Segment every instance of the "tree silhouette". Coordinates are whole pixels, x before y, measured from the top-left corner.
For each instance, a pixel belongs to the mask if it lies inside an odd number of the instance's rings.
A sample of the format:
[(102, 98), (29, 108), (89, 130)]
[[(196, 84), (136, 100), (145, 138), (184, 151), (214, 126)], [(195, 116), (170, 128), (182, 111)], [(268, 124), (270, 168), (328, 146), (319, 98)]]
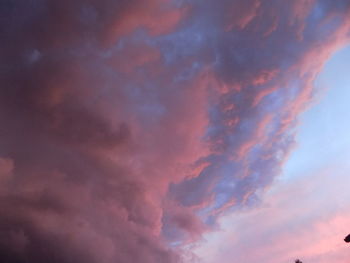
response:
[(349, 235), (345, 237), (344, 241), (348, 243), (350, 242), (350, 233)]

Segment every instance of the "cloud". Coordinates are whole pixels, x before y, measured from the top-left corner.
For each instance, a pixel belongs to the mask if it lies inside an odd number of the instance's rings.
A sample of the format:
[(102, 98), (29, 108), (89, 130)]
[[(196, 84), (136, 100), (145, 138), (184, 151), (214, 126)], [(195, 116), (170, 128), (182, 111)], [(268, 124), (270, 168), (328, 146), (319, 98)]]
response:
[(312, 81), (326, 58), (347, 40), (349, 26), (347, 1), (338, 1), (332, 6), (329, 1), (299, 1), (282, 5), (278, 2), (243, 1), (174, 1), (158, 0), (136, 1), (41, 1), (2, 1), (0, 11), (1, 58), (0, 73), (1, 88), (0, 97), (0, 189), (0, 260), (10, 262), (125, 262), (181, 262), (181, 247), (173, 244), (186, 244), (214, 226), (218, 216), (235, 207), (253, 204), (257, 199), (256, 192), (267, 188), (276, 176), (293, 144), (293, 127), (296, 117), (312, 96)]
[[(221, 210), (221, 207), (231, 203), (238, 205), (247, 202), (250, 195), (254, 200), (254, 192), (269, 185), (279, 170), (293, 145), (293, 131), (298, 113), (304, 110), (313, 93), (312, 82), (331, 53), (344, 43), (349, 31), (349, 25), (337, 8), (325, 11), (324, 8), (329, 7), (326, 1), (298, 1), (285, 9), (277, 4), (273, 6), (269, 3), (259, 4), (257, 14), (243, 31), (217, 32), (215, 43), (209, 42), (208, 47), (213, 53), (214, 87), (222, 87), (210, 93), (213, 97), (209, 110), (209, 125), (205, 138), (212, 153), (204, 159), (211, 164), (205, 167), (198, 177), (188, 179), (180, 184), (172, 186), (171, 193), (185, 206), (200, 206), (215, 196), (216, 203), (212, 208)], [(268, 29), (262, 28), (264, 19), (268, 19), (273, 12), (280, 17), (278, 27), (268, 36), (263, 36)], [(216, 10), (208, 1), (203, 4), (212, 7), (205, 15), (214, 16)], [(215, 16), (214, 24), (224, 24), (223, 19)], [(318, 15), (321, 11), (326, 12), (322, 16)], [(223, 11), (219, 5), (219, 12)]]
[[(260, 205), (254, 209), (241, 210), (237, 213), (225, 216), (220, 221), (222, 227), (218, 232), (205, 234), (205, 241), (195, 250), (204, 262), (232, 262), (232, 260), (250, 262), (290, 262), (297, 257), (306, 262), (344, 262), (349, 260), (348, 249), (343, 240), (344, 235), (348, 232), (347, 228), (350, 218), (350, 214), (346, 211), (348, 196), (346, 188), (348, 165), (341, 165), (337, 163), (329, 167), (323, 165), (311, 174), (307, 174), (291, 181), (278, 181), (265, 196), (265, 200)], [(341, 181), (343, 184), (335, 184), (334, 181)]]

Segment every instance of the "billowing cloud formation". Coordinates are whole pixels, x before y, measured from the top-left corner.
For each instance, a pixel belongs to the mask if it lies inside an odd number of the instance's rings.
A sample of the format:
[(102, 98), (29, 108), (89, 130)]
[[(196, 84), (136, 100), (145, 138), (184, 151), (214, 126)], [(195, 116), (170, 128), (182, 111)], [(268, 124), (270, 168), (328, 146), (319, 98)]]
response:
[(347, 40), (349, 32), (349, 2), (344, 0), (259, 1), (196, 1), (145, 0), (141, 1), (85, 0), (69, 1), (63, 0), (17, 1), (7, 0), (0, 4), (1, 63), (0, 68), (1, 91), (0, 96), (0, 260), (8, 263), (31, 262), (126, 262), (182, 262), (181, 253), (176, 245), (195, 239), (212, 226), (218, 216), (230, 208), (249, 204), (257, 199), (255, 193), (267, 187), (277, 174), (293, 143), (293, 126), (297, 115), (312, 96), (312, 82), (328, 55)]

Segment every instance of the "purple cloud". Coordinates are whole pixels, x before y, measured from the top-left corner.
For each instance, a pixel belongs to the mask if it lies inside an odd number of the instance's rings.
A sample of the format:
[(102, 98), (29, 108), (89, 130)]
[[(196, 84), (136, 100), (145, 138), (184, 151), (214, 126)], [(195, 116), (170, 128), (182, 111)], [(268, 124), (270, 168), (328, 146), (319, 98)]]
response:
[(157, 0), (135, 1), (45, 1), (7, 1), (0, 3), (0, 32), (1, 38), (0, 91), (0, 260), (6, 262), (103, 262), (182, 262), (181, 246), (175, 245), (190, 242), (214, 225), (217, 217), (226, 211), (256, 202), (256, 192), (268, 187), (277, 175), (293, 144), (293, 129), (297, 115), (312, 97), (312, 82), (328, 55), (349, 39), (349, 4), (345, 1), (315, 1), (301, 0), (283, 4), (278, 1), (179, 1)]

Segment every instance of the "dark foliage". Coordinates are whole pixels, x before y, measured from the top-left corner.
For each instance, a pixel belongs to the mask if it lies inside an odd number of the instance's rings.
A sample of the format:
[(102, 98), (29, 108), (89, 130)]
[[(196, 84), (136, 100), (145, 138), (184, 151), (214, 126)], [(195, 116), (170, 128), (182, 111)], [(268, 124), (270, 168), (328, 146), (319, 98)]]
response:
[(350, 233), (349, 235), (345, 237), (344, 241), (347, 243), (349, 243), (350, 241)]

